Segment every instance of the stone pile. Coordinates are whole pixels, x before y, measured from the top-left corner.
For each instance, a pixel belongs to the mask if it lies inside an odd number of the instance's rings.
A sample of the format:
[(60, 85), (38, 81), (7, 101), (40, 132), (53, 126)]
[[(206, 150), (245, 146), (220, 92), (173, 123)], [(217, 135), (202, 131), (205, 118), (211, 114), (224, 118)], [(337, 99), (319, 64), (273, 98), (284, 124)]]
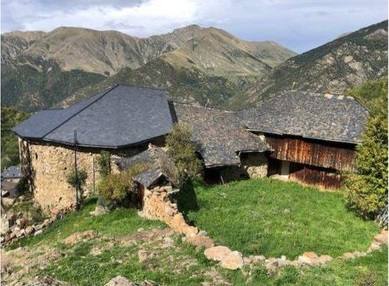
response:
[[(1, 221), (2, 225), (1, 229), (2, 233), (0, 237), (0, 242), (6, 244), (26, 236), (33, 235), (38, 235), (42, 233), (43, 229), (47, 227), (55, 221), (55, 218), (46, 219), (41, 223), (37, 224), (33, 224), (24, 217), (22, 213), (18, 213), (17, 218), (11, 217), (10, 219), (2, 217)], [(8, 226), (4, 227), (3, 223)]]

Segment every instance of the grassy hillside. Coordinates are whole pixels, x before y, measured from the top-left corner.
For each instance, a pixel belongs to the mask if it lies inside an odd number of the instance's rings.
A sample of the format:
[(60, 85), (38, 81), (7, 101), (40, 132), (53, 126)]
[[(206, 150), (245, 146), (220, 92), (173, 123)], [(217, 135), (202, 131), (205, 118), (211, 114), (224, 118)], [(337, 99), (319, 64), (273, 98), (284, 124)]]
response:
[(2, 107), (1, 110), (1, 165), (2, 169), (6, 168), (10, 166), (15, 165), (19, 163), (18, 147), (17, 138), (11, 131), (14, 126), (28, 117), (28, 114), (24, 112), (20, 112), (12, 108)]
[(296, 183), (286, 182), (268, 179), (250, 180), (228, 184), (224, 186), (206, 187), (198, 187), (196, 193), (199, 207), (199, 211), (189, 211), (188, 217), (195, 225), (204, 230), (219, 243), (240, 251), (246, 255), (260, 255), (279, 257), (283, 254), (289, 258), (294, 258), (306, 251), (313, 251), (321, 255), (339, 256), (346, 252), (356, 250), (366, 250), (375, 234), (379, 232), (376, 223), (364, 221), (346, 208), (344, 203), (342, 194), (321, 192), (314, 188), (304, 187)]
[[(240, 271), (223, 270), (217, 263), (207, 260), (203, 254), (203, 249), (196, 249), (183, 241), (181, 237), (158, 222), (148, 221), (139, 217), (134, 209), (120, 208), (98, 217), (90, 215), (95, 206), (96, 200), (91, 200), (79, 211), (66, 215), (64, 219), (57, 221), (40, 235), (25, 238), (6, 249), (7, 272), (2, 277), (5, 283), (32, 281), (36, 277), (50, 277), (66, 282), (70, 285), (104, 285), (115, 276), (121, 275), (135, 282), (152, 280), (162, 285), (200, 285), (204, 283), (211, 285), (315, 285), (319, 286), (330, 285), (369, 285), (382, 286), (387, 285), (388, 257), (387, 248), (373, 252), (367, 256), (351, 260), (335, 259), (326, 266), (309, 268), (286, 267), (275, 273), (269, 274), (263, 265), (246, 266)], [(319, 243), (324, 250), (332, 249), (336, 252), (360, 245), (365, 245), (367, 234), (374, 235), (376, 229), (372, 224), (353, 217), (341, 207), (342, 199), (338, 194), (320, 192), (315, 189), (307, 189), (295, 184), (265, 180), (237, 182), (212, 188), (196, 187), (200, 208), (196, 221), (201, 227), (213, 225), (214, 227), (206, 230), (220, 240), (214, 229), (223, 234), (228, 241), (233, 235), (228, 234), (233, 232), (238, 243), (242, 238), (249, 239), (260, 248), (270, 250), (274, 253), (281, 251), (287, 255), (303, 250), (316, 250)], [(85, 230), (93, 234), (84, 239), (75, 239)], [(207, 218), (201, 218), (207, 212)]]

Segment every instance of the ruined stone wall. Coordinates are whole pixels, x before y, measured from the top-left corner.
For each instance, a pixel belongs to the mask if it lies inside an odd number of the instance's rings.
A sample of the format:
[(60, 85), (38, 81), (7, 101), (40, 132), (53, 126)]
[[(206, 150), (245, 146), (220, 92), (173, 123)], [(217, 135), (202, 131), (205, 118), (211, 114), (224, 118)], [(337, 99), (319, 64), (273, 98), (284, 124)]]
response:
[(139, 214), (146, 218), (152, 219), (156, 219), (160, 220), (164, 222), (174, 230), (179, 233), (185, 234), (187, 236), (192, 236), (196, 235), (200, 231), (195, 227), (191, 226), (187, 224), (182, 214), (178, 210), (176, 203), (171, 202), (168, 193), (171, 187), (156, 187), (151, 190), (145, 189), (143, 199), (143, 206), (142, 210)]
[(259, 178), (267, 176), (268, 166), (268, 160), (265, 154), (266, 153), (245, 153), (247, 154), (242, 154), (241, 158), (241, 162), (243, 170), (245, 171), (250, 178)]

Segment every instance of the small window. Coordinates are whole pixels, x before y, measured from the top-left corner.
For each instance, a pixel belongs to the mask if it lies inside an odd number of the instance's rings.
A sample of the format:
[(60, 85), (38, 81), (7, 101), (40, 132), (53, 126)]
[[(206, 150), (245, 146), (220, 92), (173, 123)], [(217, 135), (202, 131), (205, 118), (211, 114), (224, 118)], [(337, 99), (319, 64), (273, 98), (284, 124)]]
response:
[(35, 158), (37, 161), (38, 157), (38, 153), (35, 153)]

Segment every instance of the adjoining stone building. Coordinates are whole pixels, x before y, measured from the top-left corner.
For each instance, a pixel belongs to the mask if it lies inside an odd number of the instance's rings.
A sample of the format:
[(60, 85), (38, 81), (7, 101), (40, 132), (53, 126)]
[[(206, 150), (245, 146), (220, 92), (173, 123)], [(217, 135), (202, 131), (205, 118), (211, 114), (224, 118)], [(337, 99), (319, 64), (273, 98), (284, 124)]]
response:
[(265, 137), (267, 142), (273, 150), (269, 157), (269, 175), (275, 175), (313, 185), (317, 185), (327, 188), (340, 188), (342, 179), (342, 172), (353, 171), (356, 147), (360, 142), (361, 136), (368, 118), (368, 111), (352, 97), (326, 94), (318, 94), (300, 91), (291, 91), (275, 95), (260, 102), (257, 107), (241, 111), (239, 115), (249, 131)]
[[(247, 176), (266, 176), (266, 162), (263, 154), (270, 149), (259, 137), (246, 131), (240, 124), (236, 114), (204, 108), (193, 108), (186, 106), (173, 105), (168, 98), (165, 90), (117, 85), (105, 91), (64, 109), (47, 110), (36, 113), (13, 129), (18, 136), (22, 171), (28, 180), (35, 199), (47, 213), (55, 214), (76, 206), (76, 192), (67, 182), (67, 176), (76, 168), (87, 171), (86, 191), (93, 192), (99, 177), (97, 160), (102, 150), (110, 151), (114, 158), (132, 157), (148, 149), (149, 144), (161, 147), (165, 144), (165, 135), (170, 132), (175, 122), (184, 122), (191, 126), (195, 142), (199, 144), (199, 155), (203, 159), (206, 169), (234, 166), (239, 177), (244, 169)], [(157, 175), (158, 181), (160, 175), (151, 170), (145, 175)]]
[(268, 156), (271, 149), (265, 142), (263, 138), (248, 132), (235, 112), (219, 110), (215, 109), (184, 104), (174, 103), (175, 115), (178, 121), (191, 126), (193, 139), (197, 146), (205, 167), (205, 180), (211, 182), (224, 182), (241, 178), (259, 178), (267, 175)]

